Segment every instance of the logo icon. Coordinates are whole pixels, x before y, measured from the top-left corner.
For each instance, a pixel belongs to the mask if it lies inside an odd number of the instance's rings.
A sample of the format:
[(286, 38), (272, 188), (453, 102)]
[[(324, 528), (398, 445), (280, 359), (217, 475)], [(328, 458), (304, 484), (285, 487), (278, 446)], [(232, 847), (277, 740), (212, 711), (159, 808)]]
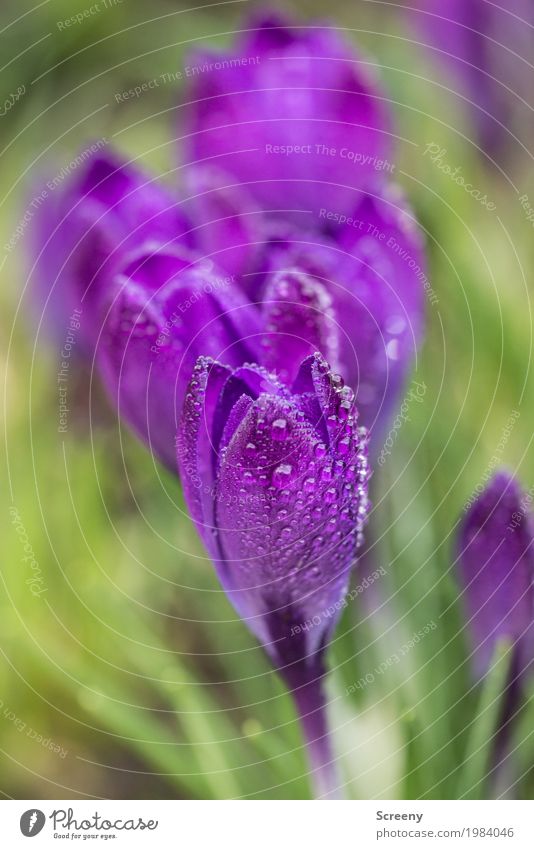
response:
[(41, 831), (45, 824), (46, 818), (44, 813), (38, 809), (30, 809), (22, 814), (20, 821), (20, 829), (23, 835), (27, 837), (32, 837), (36, 835)]

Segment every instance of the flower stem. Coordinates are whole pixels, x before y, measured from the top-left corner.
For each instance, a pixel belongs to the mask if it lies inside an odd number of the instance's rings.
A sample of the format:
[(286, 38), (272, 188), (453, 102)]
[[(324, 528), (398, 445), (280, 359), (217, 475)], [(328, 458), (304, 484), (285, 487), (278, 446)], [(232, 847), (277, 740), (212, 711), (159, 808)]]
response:
[(326, 717), (326, 705), (322, 685), (322, 676), (318, 676), (302, 684), (291, 687), (293, 697), (297, 710), (306, 744), (310, 768), (310, 776), (315, 798), (322, 799), (343, 799), (331, 746)]

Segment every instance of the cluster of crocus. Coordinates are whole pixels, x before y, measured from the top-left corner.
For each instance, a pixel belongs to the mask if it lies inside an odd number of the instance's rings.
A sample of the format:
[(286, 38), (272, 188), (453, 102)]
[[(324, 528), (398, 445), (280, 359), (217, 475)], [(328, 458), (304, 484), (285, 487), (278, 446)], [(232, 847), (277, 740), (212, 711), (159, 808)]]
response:
[[(85, 349), (96, 357), (105, 383), (121, 415), (170, 469), (179, 473), (189, 508), (229, 598), (262, 644), (293, 693), (301, 717), (320, 795), (335, 795), (336, 785), (324, 722), (321, 688), (325, 649), (337, 617), (321, 614), (333, 605), (340, 610), (368, 511), (367, 428), (376, 433), (394, 406), (422, 333), (425, 274), (422, 237), (398, 189), (385, 178), (391, 124), (383, 95), (359, 58), (332, 27), (298, 28), (270, 14), (244, 27), (233, 54), (199, 53), (189, 64), (201, 67), (180, 111), (188, 158), (182, 195), (173, 197), (137, 168), (101, 151), (59, 196), (40, 226), (36, 274), (41, 300), (61, 309), (81, 305)], [(313, 629), (295, 627), (319, 619)]]
[(532, 133), (532, 94), (531, 75), (534, 50), (532, 31), (534, 24), (534, 4), (529, 0), (510, 0), (505, 4), (476, 0), (420, 0), (415, 3), (406, 4), (409, 20), (428, 44), (439, 65), (452, 73), (450, 86), (459, 88), (459, 93), (472, 115), (478, 143), (487, 154), (498, 162), (503, 163), (508, 150), (514, 150), (517, 138), (524, 147)]

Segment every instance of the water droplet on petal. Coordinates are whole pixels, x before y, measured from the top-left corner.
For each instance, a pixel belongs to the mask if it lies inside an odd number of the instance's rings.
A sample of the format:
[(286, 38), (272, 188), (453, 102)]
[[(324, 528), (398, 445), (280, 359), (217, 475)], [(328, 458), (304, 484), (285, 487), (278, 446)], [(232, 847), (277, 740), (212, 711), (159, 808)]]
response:
[(344, 456), (349, 453), (350, 445), (350, 437), (346, 437), (339, 441), (338, 446), (338, 453)]
[(311, 493), (315, 491), (316, 486), (316, 482), (315, 478), (311, 477), (308, 477), (304, 482), (303, 487), (306, 492)]
[(287, 437), (288, 433), (288, 424), (286, 419), (278, 419), (272, 422), (271, 429), (271, 436), (273, 440), (278, 441), (285, 441)]
[(279, 489), (286, 487), (291, 480), (293, 475), (293, 467), (289, 464), (281, 464), (273, 471), (272, 481), (273, 485)]
[(341, 420), (345, 420), (348, 418), (351, 408), (351, 402), (347, 400), (343, 400), (340, 404), (338, 410), (338, 415)]
[(336, 489), (334, 487), (330, 487), (332, 488), (327, 489), (324, 496), (326, 504), (332, 504), (336, 501), (337, 497)]

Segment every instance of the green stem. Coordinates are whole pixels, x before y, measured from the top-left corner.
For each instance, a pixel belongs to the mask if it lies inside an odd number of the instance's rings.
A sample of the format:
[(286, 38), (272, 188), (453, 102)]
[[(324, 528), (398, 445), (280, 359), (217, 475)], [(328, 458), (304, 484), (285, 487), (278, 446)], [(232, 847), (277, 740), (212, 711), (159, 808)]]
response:
[(289, 684), (297, 711), (305, 740), (310, 768), (310, 776), (315, 798), (320, 799), (339, 799), (343, 798), (341, 787), (332, 750), (326, 715), (326, 704), (322, 684), (322, 675), (307, 678), (302, 684)]

